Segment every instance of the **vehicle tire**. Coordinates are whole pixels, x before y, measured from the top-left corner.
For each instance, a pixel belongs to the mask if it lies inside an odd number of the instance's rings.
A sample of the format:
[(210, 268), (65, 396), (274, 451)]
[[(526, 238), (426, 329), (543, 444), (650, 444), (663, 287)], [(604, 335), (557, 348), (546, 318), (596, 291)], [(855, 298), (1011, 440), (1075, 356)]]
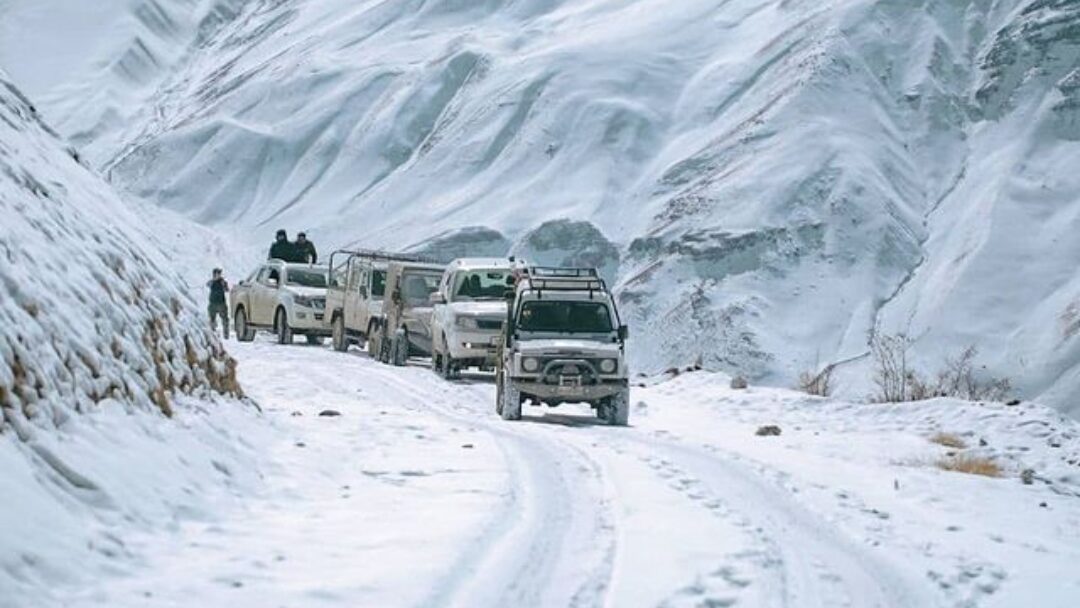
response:
[(249, 342), (253, 341), (255, 334), (254, 329), (249, 326), (246, 311), (242, 306), (236, 309), (234, 316), (234, 328), (238, 341), (243, 342)]
[(598, 410), (598, 414), (602, 414), (602, 418), (610, 425), (615, 426), (628, 426), (629, 402), (629, 388), (623, 388), (613, 396), (606, 398)]
[(510, 421), (520, 420), (522, 416), (522, 402), (520, 390), (514, 387), (509, 376), (504, 374), (501, 389), (501, 415), (502, 419)]
[(404, 331), (399, 331), (394, 334), (391, 347), (390, 361), (392, 365), (400, 367), (405, 366), (407, 362), (409, 348), (407, 335)]
[(378, 326), (369, 326), (367, 334), (367, 350), (370, 357), (376, 361), (380, 361), (380, 353), (382, 341), (381, 331)]
[(334, 317), (332, 324), (332, 344), (334, 349), (339, 352), (344, 352), (348, 350), (349, 344), (345, 331), (343, 316), (339, 315)]
[(293, 340), (292, 331), (288, 324), (287, 314), (284, 309), (279, 308), (275, 316), (275, 330), (279, 344), (292, 344)]
[(309, 345), (317, 346), (321, 346), (323, 343), (323, 336), (312, 335), (308, 334), (309, 335), (305, 335), (306, 340)]
[(495, 409), (497, 415), (501, 416), (503, 411), (503, 405), (504, 401), (503, 390), (502, 375), (497, 373), (496, 378), (496, 405)]

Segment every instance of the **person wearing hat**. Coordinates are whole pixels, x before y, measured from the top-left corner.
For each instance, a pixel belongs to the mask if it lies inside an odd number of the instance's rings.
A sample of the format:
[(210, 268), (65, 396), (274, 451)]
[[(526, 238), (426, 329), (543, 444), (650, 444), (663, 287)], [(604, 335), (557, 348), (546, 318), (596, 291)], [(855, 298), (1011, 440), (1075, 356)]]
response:
[(297, 256), (294, 252), (294, 244), (290, 242), (287, 237), (287, 232), (283, 229), (277, 231), (275, 239), (269, 250), (268, 259), (277, 259), (288, 262), (293, 261)]
[(293, 244), (295, 252), (296, 260), (301, 263), (305, 263), (316, 264), (318, 260), (318, 255), (315, 246), (311, 241), (307, 240), (305, 231), (297, 233), (297, 240)]
[(229, 330), (228, 307), (226, 298), (226, 294), (229, 290), (229, 286), (226, 280), (223, 278), (222, 269), (216, 267), (212, 272), (212, 279), (206, 284), (210, 291), (208, 308), (208, 312), (210, 319), (211, 331), (216, 332), (217, 319), (220, 318), (223, 329), (223, 337), (228, 340), (229, 334)]

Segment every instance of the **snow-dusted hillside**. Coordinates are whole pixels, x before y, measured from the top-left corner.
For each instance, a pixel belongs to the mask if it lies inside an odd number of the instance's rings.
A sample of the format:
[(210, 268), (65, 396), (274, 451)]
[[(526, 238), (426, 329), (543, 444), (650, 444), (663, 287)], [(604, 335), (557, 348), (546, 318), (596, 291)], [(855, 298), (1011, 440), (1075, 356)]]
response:
[[(862, 395), (869, 373), (864, 355), (873, 329), (914, 334), (922, 364), (934, 367), (945, 353), (975, 342), (992, 374), (1010, 376), (1021, 393), (1075, 412), (1080, 405), (1080, 239), (1074, 238), (1080, 225), (1080, 4), (1066, 0), (822, 0), (559, 1), (555, 0), (201, 3), (136, 0), (116, 4), (116, 24), (153, 8), (189, 25), (214, 14), (207, 27), (175, 27), (165, 35), (132, 34), (97, 54), (96, 65), (113, 66), (128, 42), (153, 40), (154, 78), (139, 80), (111, 68), (36, 81), (44, 106), (119, 186), (211, 226), (241, 226), (258, 247), (279, 227), (306, 228), (321, 245), (417, 246), (457, 252), (479, 234), (479, 249), (510, 248), (545, 261), (563, 261), (578, 247), (616, 273), (634, 330), (636, 367), (646, 371), (694, 361), (787, 384), (801, 371), (842, 359), (841, 388)], [(3, 60), (29, 73), (37, 68), (8, 49)], [(110, 97), (71, 98), (71, 90), (123, 91)], [(9, 0), (9, 15), (26, 15), (31, 3)], [(98, 115), (133, 116), (125, 121), (85, 121)]]
[[(66, 147), (41, 120), (33, 107), (0, 71), (0, 471), (0, 606), (29, 606), (42, 588), (61, 582), (82, 581), (116, 569), (114, 555), (125, 552), (126, 533), (144, 526), (153, 529), (194, 513), (206, 501), (219, 500), (227, 486), (207, 475), (240, 457), (235, 439), (218, 426), (248, 415), (232, 398), (241, 396), (233, 360), (204, 325), (203, 314), (178, 284), (177, 276), (134, 215), (98, 175), (81, 164), (75, 150)], [(220, 406), (219, 418), (212, 422), (198, 412)]]

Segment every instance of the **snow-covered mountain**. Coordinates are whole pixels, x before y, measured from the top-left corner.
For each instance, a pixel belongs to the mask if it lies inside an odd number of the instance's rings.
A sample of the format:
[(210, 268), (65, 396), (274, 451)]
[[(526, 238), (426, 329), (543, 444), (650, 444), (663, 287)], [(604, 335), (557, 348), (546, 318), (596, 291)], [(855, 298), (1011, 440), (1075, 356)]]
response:
[(42, 601), (41, 590), (56, 582), (91, 579), (114, 567), (109, 558), (125, 548), (112, 526), (121, 520), (129, 528), (171, 520), (208, 500), (219, 499), (223, 484), (205, 483), (194, 492), (192, 478), (206, 478), (214, 460), (223, 468), (237, 450), (227, 432), (191, 412), (221, 403), (218, 423), (227, 424), (249, 407), (223, 407), (241, 394), (236, 378), (236, 364), (206, 327), (202, 312), (179, 286), (179, 280), (143, 225), (116, 193), (43, 123), (35, 109), (0, 70), (0, 470), (0, 530), (0, 606), (29, 606)]
[[(1, 21), (33, 41), (33, 57), (10, 35), (1, 51), (3, 63), (114, 184), (207, 225), (244, 229), (252, 247), (261, 246), (277, 228), (306, 229), (324, 248), (347, 244), (490, 253), (511, 250), (541, 261), (581, 260), (606, 266), (617, 279), (633, 327), (636, 365), (643, 372), (694, 361), (787, 384), (800, 372), (839, 360), (842, 389), (866, 392), (867, 342), (875, 330), (917, 336), (916, 355), (929, 368), (948, 352), (976, 343), (990, 374), (1010, 376), (1019, 392), (1076, 412), (1080, 401), (1080, 99), (1080, 4), (1069, 0), (684, 0), (606, 0), (586, 3), (555, 0), (214, 1), (130, 0), (111, 4), (97, 29), (40, 16), (41, 2), (10, 0)], [(61, 48), (84, 68), (50, 74), (36, 60)], [(66, 35), (69, 30), (109, 32), (109, 36)], [(53, 15), (74, 15), (54, 0)]]

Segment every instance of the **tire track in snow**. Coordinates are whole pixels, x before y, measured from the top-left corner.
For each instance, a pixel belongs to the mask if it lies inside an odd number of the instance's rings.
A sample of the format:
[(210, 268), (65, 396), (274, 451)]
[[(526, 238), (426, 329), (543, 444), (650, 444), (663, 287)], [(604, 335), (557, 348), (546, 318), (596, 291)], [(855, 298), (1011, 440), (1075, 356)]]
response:
[(380, 379), (415, 398), (428, 399), (431, 411), (459, 425), (480, 429), (492, 436), (504, 452), (512, 480), (509, 496), (488, 527), (441, 582), (436, 584), (425, 605), (570, 606), (593, 606), (602, 604), (613, 570), (615, 539), (611, 501), (604, 489), (600, 466), (586, 451), (559, 438), (532, 433), (528, 427), (508, 424), (493, 416), (493, 387), (464, 384), (450, 384), (424, 369), (376, 368)]
[(901, 606), (934, 606), (941, 603), (925, 591), (925, 586), (882, 558), (844, 536), (830, 524), (808, 511), (786, 492), (762, 480), (760, 474), (721, 452), (699, 448), (656, 436), (645, 438), (623, 434), (615, 442), (635, 453), (662, 477), (676, 479), (675, 487), (683, 487), (688, 500), (699, 502), (707, 495), (711, 498), (702, 503), (720, 517), (734, 517), (737, 524), (757, 534), (766, 552), (764, 566), (777, 566), (774, 578), (778, 586), (776, 598), (781, 605), (794, 607), (835, 606), (878, 607)]

